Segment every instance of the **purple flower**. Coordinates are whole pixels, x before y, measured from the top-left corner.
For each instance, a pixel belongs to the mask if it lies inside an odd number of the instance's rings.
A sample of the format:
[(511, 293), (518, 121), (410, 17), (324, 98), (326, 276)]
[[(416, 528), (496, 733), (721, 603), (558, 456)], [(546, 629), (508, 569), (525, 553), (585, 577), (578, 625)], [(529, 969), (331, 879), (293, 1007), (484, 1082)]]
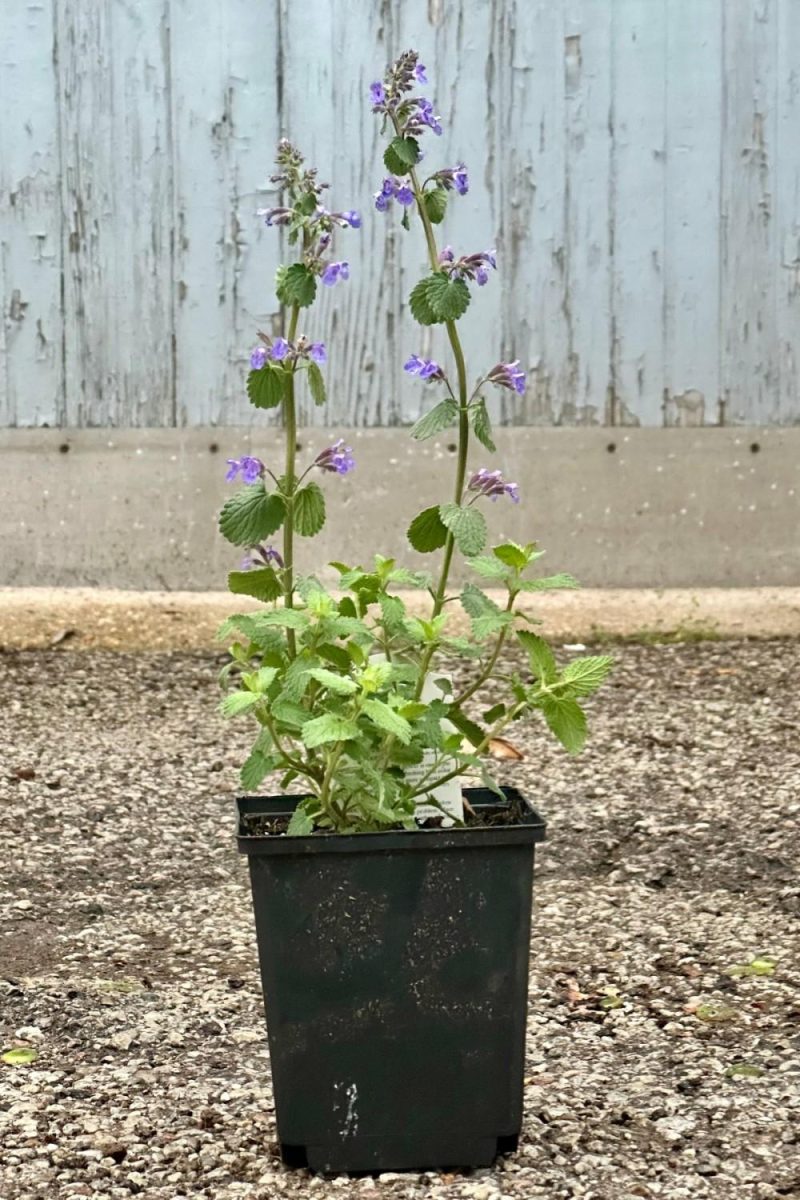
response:
[(274, 562), (280, 568), (284, 567), (284, 562), (278, 551), (271, 546), (254, 545), (248, 552), (241, 564), (240, 569), (246, 571), (256, 567), (260, 567), (264, 565), (269, 565)]
[(244, 456), (237, 460), (227, 459), (229, 468), (225, 476), (226, 482), (233, 482), (239, 473), (243, 483), (250, 485), (254, 484), (265, 474), (265, 466), (259, 458), (250, 456)]
[(465, 195), (469, 187), (468, 174), (466, 168), (462, 162), (455, 170), (453, 174), (453, 181), (456, 191), (461, 195)]
[(443, 130), (441, 124), (440, 117), (434, 113), (432, 102), (421, 97), (417, 102), (418, 106), (417, 119), (422, 124), (432, 129), (437, 136), (442, 134)]
[(452, 247), (447, 246), (439, 252), (438, 258), (439, 264), (452, 263), (455, 257)]
[(267, 349), (263, 346), (258, 346), (251, 351), (250, 358), (250, 365), (253, 370), (260, 370), (265, 364), (267, 356)]
[(325, 286), (334, 286), (339, 280), (346, 281), (349, 277), (349, 263), (345, 261), (329, 263), (322, 274), (322, 281)]
[(315, 362), (319, 364), (324, 364), (327, 360), (327, 352), (324, 344), (320, 342), (316, 342), (311, 344), (308, 351), (309, 357)]
[(382, 191), (378, 191), (374, 195), (376, 211), (385, 212), (388, 210), (391, 198), (386, 196)]
[(290, 344), (284, 337), (277, 337), (274, 341), (268, 352), (270, 358), (277, 361), (283, 360), (287, 355), (290, 349)]
[(332, 236), (330, 232), (325, 232), (319, 237), (318, 250), (320, 253), (327, 249), (331, 242), (331, 238)]
[(384, 87), (382, 83), (377, 81), (370, 84), (370, 99), (373, 106), (378, 106), (383, 104), (386, 99), (386, 95)]
[(382, 182), (380, 194), (388, 199), (394, 196), (398, 185), (398, 181), (391, 177), (386, 177)]
[(417, 81), (422, 84), (427, 84), (428, 80), (426, 76), (426, 69), (424, 65), (418, 62), (414, 69), (414, 75)]
[(360, 214), (355, 210), (347, 210), (341, 214), (344, 219), (351, 228), (357, 229), (361, 227), (362, 223)]
[(476, 270), (475, 277), (478, 286), (483, 286), (488, 282), (489, 276), (488, 270), (483, 266), (481, 266)]
[(519, 485), (514, 482), (507, 482), (503, 480), (501, 470), (490, 471), (486, 468), (482, 468), (472, 474), (467, 485), (468, 489), (482, 495), (489, 496), (493, 501), (502, 495), (508, 495), (514, 503), (519, 503)]
[(396, 188), (394, 196), (400, 204), (406, 207), (414, 203), (414, 194), (412, 188), (407, 184), (402, 184)]
[(519, 369), (519, 359), (513, 362), (497, 364), (490, 372), (487, 377), (488, 381), (498, 386), (507, 388), (515, 391), (521, 395), (526, 391), (526, 373)]
[(438, 378), (443, 378), (443, 373), (441, 367), (433, 360), (425, 360), (416, 355), (412, 355), (404, 365), (404, 371), (412, 375), (416, 375), (423, 379)]
[(292, 213), (291, 209), (283, 207), (276, 207), (274, 208), (260, 209), (256, 210), (256, 215), (264, 217), (266, 226), (287, 225), (291, 219)]
[(352, 448), (344, 445), (344, 439), (340, 438), (330, 446), (318, 454), (314, 461), (315, 465), (326, 471), (345, 475), (355, 467), (355, 461), (352, 456)]

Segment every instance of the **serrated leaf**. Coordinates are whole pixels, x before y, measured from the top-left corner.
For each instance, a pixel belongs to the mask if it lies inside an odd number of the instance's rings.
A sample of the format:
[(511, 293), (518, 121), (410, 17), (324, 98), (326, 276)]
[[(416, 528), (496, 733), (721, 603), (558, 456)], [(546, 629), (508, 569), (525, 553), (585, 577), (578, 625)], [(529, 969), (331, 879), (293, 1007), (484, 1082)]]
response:
[(308, 367), (308, 379), (310, 391), (313, 399), (316, 405), (319, 406), (326, 404), (326, 390), (324, 378), (321, 370), (319, 366), (316, 362), (310, 361)]
[(457, 320), (463, 315), (470, 303), (470, 292), (463, 279), (448, 276), (442, 272), (436, 272), (430, 276), (426, 292), (427, 302), (438, 322), (453, 321)]
[(438, 224), (442, 222), (445, 216), (448, 203), (448, 192), (442, 187), (435, 187), (424, 192), (424, 201), (425, 207), (428, 217), (432, 224)]
[(274, 570), (270, 566), (246, 571), (230, 572), (228, 576), (228, 588), (232, 593), (248, 595), (265, 602), (269, 602), (278, 598), (282, 593), (281, 585)]
[(307, 673), (328, 690), (341, 695), (350, 695), (358, 690), (356, 682), (347, 676), (338, 674), (325, 668), (313, 668)]
[(502, 611), (490, 597), (473, 584), (467, 583), (462, 590), (460, 598), (462, 606), (469, 616), (474, 618), (491, 615), (499, 615)]
[(505, 579), (509, 573), (507, 567), (496, 559), (488, 556), (480, 556), (476, 557), (468, 557), (466, 560), (468, 566), (478, 574), (486, 578), (499, 579)]
[(424, 440), (457, 423), (459, 414), (459, 406), (453, 399), (446, 398), (418, 420), (411, 430), (411, 437), (417, 440)]
[(282, 726), (287, 726), (293, 729), (299, 729), (312, 718), (308, 710), (288, 699), (287, 700), (283, 694), (270, 704), (270, 716)]
[(405, 745), (409, 744), (411, 737), (411, 727), (406, 719), (382, 701), (370, 698), (363, 702), (363, 712), (378, 727), (394, 736)]
[(258, 788), (265, 777), (274, 766), (274, 760), (270, 757), (255, 749), (245, 761), (240, 770), (240, 781), (243, 788), (248, 791), (252, 791)]
[(492, 453), (496, 453), (496, 446), (492, 438), (492, 427), (484, 399), (480, 397), (469, 407), (469, 414), (474, 434), (484, 447)]
[(518, 630), (517, 637), (523, 647), (527, 651), (532, 672), (540, 682), (550, 683), (556, 678), (558, 671), (556, 661), (552, 651), (548, 644), (538, 635), (528, 631)]
[(447, 538), (447, 528), (442, 521), (438, 506), (433, 506), (422, 511), (414, 519), (408, 529), (407, 534), (408, 539), (413, 548), (422, 553), (430, 553), (444, 546)]
[(447, 718), (468, 740), (474, 748), (478, 748), (486, 738), (486, 731), (469, 718), (457, 707), (448, 708)]
[(506, 714), (506, 705), (502, 703), (498, 703), (483, 713), (483, 719), (489, 726)]
[(326, 713), (321, 716), (308, 721), (303, 727), (301, 735), (303, 741), (307, 748), (313, 748), (323, 744), (357, 739), (359, 732), (356, 723), (352, 720), (333, 713)]
[(231, 718), (251, 709), (264, 699), (261, 695), (250, 691), (236, 691), (226, 696), (219, 705), (222, 716), (226, 718)]
[(313, 302), (316, 294), (317, 284), (315, 275), (305, 264), (297, 262), (285, 267), (279, 268), (276, 283), (276, 293), (281, 303), (290, 306), (309, 307)]
[(502, 563), (517, 570), (521, 570), (525, 568), (530, 560), (527, 549), (513, 542), (506, 542), (494, 547), (492, 551), (493, 555)]
[(569, 684), (569, 695), (573, 697), (588, 696), (598, 689), (609, 673), (613, 664), (613, 659), (609, 656), (588, 656), (572, 660), (563, 671), (560, 678), (562, 684)]
[(580, 587), (579, 582), (571, 575), (567, 573), (558, 573), (553, 575), (532, 580), (526, 580), (521, 583), (520, 590), (527, 592), (535, 592), (544, 590), (567, 589), (576, 589)]
[(247, 689), (252, 692), (264, 694), (269, 688), (277, 675), (277, 669), (274, 667), (262, 667), (256, 671), (242, 675), (242, 681)]
[(419, 160), (420, 156), (419, 144), (415, 138), (398, 136), (394, 138), (384, 152), (384, 162), (388, 170), (394, 175), (403, 176), (408, 174), (410, 168), (414, 167)]
[(411, 313), (415, 320), (423, 325), (430, 325), (438, 323), (439, 319), (433, 310), (428, 299), (428, 287), (433, 276), (427, 276), (416, 284), (410, 295), (409, 302)]
[(285, 517), (285, 505), (280, 495), (267, 493), (261, 484), (244, 488), (229, 498), (223, 506), (219, 518), (219, 530), (229, 542), (237, 546), (254, 546), (261, 542), (279, 529)]
[(379, 597), (379, 602), (381, 610), (382, 621), (387, 631), (390, 636), (402, 632), (407, 608), (400, 597), (381, 593)]
[(248, 374), (246, 387), (249, 400), (254, 407), (261, 409), (269, 409), (277, 407), (281, 404), (286, 395), (287, 373), (281, 368), (267, 363), (263, 368), (252, 370)]
[(306, 628), (309, 623), (309, 617), (303, 612), (296, 609), (285, 608), (260, 614), (259, 619), (262, 625), (271, 625), (298, 630)]
[(319, 486), (312, 482), (295, 493), (293, 504), (295, 531), (302, 536), (313, 536), (321, 530), (325, 522), (325, 505), (324, 496)]
[(479, 554), (486, 544), (487, 536), (487, 526), (482, 512), (474, 506), (463, 507), (454, 503), (449, 503), (439, 506), (439, 514), (443, 523), (452, 534), (458, 548), (466, 556), (473, 556)]
[(313, 820), (302, 806), (298, 806), (293, 813), (287, 828), (287, 836), (304, 836), (309, 835), (313, 832), (314, 826)]
[(582, 749), (587, 737), (587, 727), (585, 714), (576, 701), (563, 697), (547, 696), (541, 702), (541, 708), (550, 729), (569, 753), (576, 754)]
[(13, 1047), (2, 1054), (2, 1061), (9, 1065), (16, 1066), (31, 1065), (38, 1057), (38, 1051), (32, 1047)]

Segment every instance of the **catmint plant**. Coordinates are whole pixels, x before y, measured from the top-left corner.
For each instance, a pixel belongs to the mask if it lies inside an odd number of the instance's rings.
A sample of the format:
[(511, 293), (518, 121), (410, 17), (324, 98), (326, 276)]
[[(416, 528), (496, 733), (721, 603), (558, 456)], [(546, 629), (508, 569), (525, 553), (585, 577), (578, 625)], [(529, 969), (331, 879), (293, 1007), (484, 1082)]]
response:
[[(307, 464), (298, 463), (296, 449), (296, 389), (302, 381), (317, 404), (324, 404), (327, 348), (314, 338), (310, 314), (321, 286), (345, 286), (352, 268), (334, 243), (363, 225), (358, 211), (329, 209), (321, 202), (327, 187), (287, 140), (280, 141), (277, 159), (281, 205), (262, 211), (267, 225), (284, 229), (294, 259), (277, 270), (276, 291), (287, 323), (280, 336), (261, 334), (250, 355), (247, 393), (254, 407), (281, 410), (284, 433), (283, 463), (270, 453), (228, 460), (227, 480), (244, 485), (223, 505), (220, 532), (246, 556), (228, 580), (230, 591), (264, 601), (264, 611), (231, 616), (220, 631), (224, 639), (236, 634), (223, 675), (223, 716), (249, 715), (258, 733), (240, 775), (243, 788), (256, 790), (268, 774), (281, 772), (281, 786), (301, 792), (288, 834), (363, 832), (416, 825), (418, 808), (436, 802), (433, 789), (470, 772), (499, 793), (484, 758), (491, 742), (513, 723), (538, 712), (569, 753), (581, 750), (588, 730), (581, 701), (603, 683), (612, 663), (607, 656), (580, 656), (561, 668), (548, 644), (532, 630), (517, 601), (526, 593), (578, 586), (569, 574), (535, 575), (542, 552), (534, 542), (490, 544), (486, 502), (519, 503), (521, 488), (498, 468), (469, 466), (472, 441), (495, 453), (484, 390), (491, 386), (523, 395), (526, 377), (517, 360), (492, 365), (471, 388), (457, 322), (498, 267), (494, 249), (460, 251), (437, 243), (435, 228), (470, 184), (463, 162), (444, 166), (420, 179), (421, 139), (442, 134), (442, 120), (431, 100), (418, 92), (429, 80), (416, 52), (407, 51), (370, 87), (368, 102), (388, 138), (382, 162), (387, 172), (373, 196), (377, 218), (419, 223), (429, 268), (410, 293), (410, 312), (421, 326), (443, 325), (449, 346), (447, 362), (424, 357), (411, 347), (403, 369), (434, 398), (410, 432), (418, 442), (455, 426), (458, 440), (450, 497), (412, 517), (407, 539), (419, 554), (437, 556), (433, 573), (410, 570), (377, 553), (369, 565), (330, 564), (339, 575), (337, 592), (295, 570), (295, 539), (313, 537), (325, 524), (325, 496), (317, 480), (358, 470), (352, 450), (342, 439), (317, 449)], [(456, 554), (471, 575), (506, 593), (502, 606), (471, 580), (452, 596), (450, 578)], [(431, 605), (426, 616), (411, 615), (397, 590), (410, 587), (427, 590)], [(468, 637), (452, 632), (452, 602), (457, 598), (470, 623)], [(525, 668), (508, 665), (501, 653), (512, 642), (524, 652)], [(461, 662), (467, 681), (451, 690), (443, 684)], [(480, 693), (491, 683), (494, 703), (480, 710)]]

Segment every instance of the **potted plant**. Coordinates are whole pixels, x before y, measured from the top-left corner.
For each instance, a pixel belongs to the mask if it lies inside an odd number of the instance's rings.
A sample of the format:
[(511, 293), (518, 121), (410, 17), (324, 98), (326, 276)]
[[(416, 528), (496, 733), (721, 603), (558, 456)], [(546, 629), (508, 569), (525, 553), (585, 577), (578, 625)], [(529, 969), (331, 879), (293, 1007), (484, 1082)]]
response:
[[(284, 335), (266, 336), (252, 353), (247, 389), (254, 407), (281, 410), (285, 435), (284, 464), (249, 456), (229, 461), (229, 477), (246, 485), (224, 504), (219, 522), (224, 537), (247, 551), (244, 564), (229, 576), (230, 591), (264, 601), (265, 610), (231, 616), (221, 634), (236, 634), (223, 675), (222, 714), (254, 721), (258, 735), (240, 774), (243, 787), (253, 794), (273, 772), (281, 772), (281, 795), (239, 798), (239, 848), (249, 859), (281, 1150), (285, 1162), (327, 1172), (483, 1165), (515, 1147), (520, 1127), (534, 845), (544, 837), (544, 822), (517, 790), (498, 787), (487, 768), (486, 750), (505, 729), (539, 713), (570, 753), (580, 750), (587, 732), (580, 700), (598, 688), (611, 666), (608, 656), (574, 658), (564, 669), (518, 607), (519, 596), (544, 589), (576, 586), (570, 575), (536, 576), (537, 544), (489, 543), (485, 500), (518, 502), (518, 487), (496, 470), (469, 468), (471, 440), (494, 452), (484, 393), (491, 386), (522, 393), (526, 378), (516, 362), (498, 363), (471, 387), (456, 323), (497, 265), (493, 251), (463, 254), (437, 244), (434, 228), (444, 221), (449, 200), (469, 187), (461, 163), (419, 178), (420, 137), (441, 132), (440, 118), (417, 89), (428, 80), (415, 52), (406, 52), (371, 87), (371, 105), (387, 129), (386, 176), (374, 199), (377, 211), (400, 210), (406, 230), (413, 214), (423, 229), (429, 267), (410, 295), (410, 311), (420, 324), (445, 326), (452, 367), (412, 354), (404, 365), (436, 397), (410, 433), (418, 441), (457, 427), (458, 449), (450, 498), (413, 516), (407, 535), (416, 552), (439, 556), (433, 575), (408, 570), (378, 553), (367, 565), (336, 563), (338, 589), (295, 571), (296, 539), (313, 537), (325, 522), (325, 501), (314, 473), (346, 475), (355, 467), (350, 447), (336, 440), (302, 469), (297, 460), (295, 390), (302, 379), (317, 404), (324, 404), (326, 347), (313, 339), (308, 317), (320, 286), (342, 285), (349, 275), (348, 261), (334, 257), (337, 230), (361, 226), (359, 214), (323, 206), (324, 185), (285, 139), (277, 149), (282, 205), (266, 210), (266, 224), (285, 227), (296, 258), (277, 272), (277, 294), (288, 316)], [(458, 554), (470, 574), (506, 595), (501, 605), (473, 581), (452, 595), (451, 568)], [(409, 612), (398, 589), (426, 589), (430, 606), (423, 616)], [(514, 642), (524, 653), (524, 670), (505, 662), (502, 649)], [(468, 622), (468, 635), (453, 628), (456, 599)], [(490, 683), (503, 698), (480, 708), (480, 695)], [(460, 788), (467, 774), (478, 775), (482, 787)]]

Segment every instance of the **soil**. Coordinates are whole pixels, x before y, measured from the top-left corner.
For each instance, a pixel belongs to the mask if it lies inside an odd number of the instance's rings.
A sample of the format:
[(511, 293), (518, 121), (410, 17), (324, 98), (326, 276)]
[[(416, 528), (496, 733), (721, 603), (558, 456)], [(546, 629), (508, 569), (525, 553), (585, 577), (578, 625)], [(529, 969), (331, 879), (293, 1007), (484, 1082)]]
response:
[(800, 1196), (800, 881), (797, 860), (800, 806), (800, 643), (763, 641), (620, 647), (614, 677), (591, 704), (592, 740), (581, 757), (567, 757), (540, 724), (513, 729), (523, 762), (496, 766), (499, 781), (520, 787), (548, 822), (548, 842), (537, 850), (524, 1124), (519, 1149), (490, 1170), (322, 1179), (282, 1167), (278, 1157), (246, 863), (235, 851), (233, 799), (249, 736), (246, 722), (223, 724), (216, 714), (218, 660), (203, 655), (75, 653), (67, 642), (56, 651), (0, 654), (0, 827), (6, 856), (0, 882), (0, 1051), (27, 1047), (38, 1055), (27, 1065), (0, 1064), (0, 1195), (5, 1200), (75, 1200), (79, 1197), (232, 1200), (366, 1195), (471, 1200), (776, 1200)]

